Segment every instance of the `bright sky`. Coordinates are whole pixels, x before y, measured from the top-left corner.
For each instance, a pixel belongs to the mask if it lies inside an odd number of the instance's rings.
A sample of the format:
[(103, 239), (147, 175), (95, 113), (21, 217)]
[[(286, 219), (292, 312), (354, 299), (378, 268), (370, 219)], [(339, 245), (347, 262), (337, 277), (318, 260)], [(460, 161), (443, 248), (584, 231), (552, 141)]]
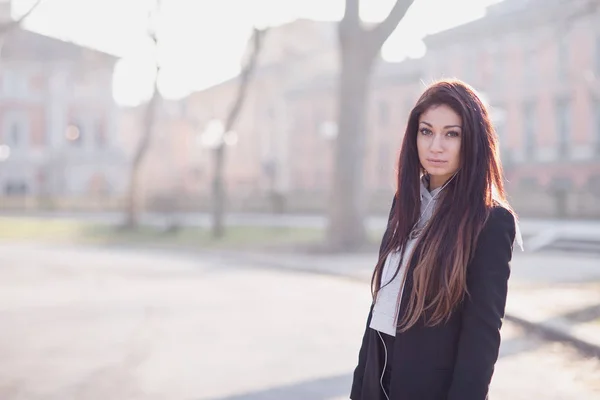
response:
[[(178, 98), (192, 91), (204, 88), (232, 77), (239, 71), (240, 59), (253, 24), (266, 25), (278, 24), (301, 17), (322, 20), (339, 20), (343, 14), (344, 0), (162, 0), (163, 6), (159, 23), (161, 43), (159, 54), (162, 70), (159, 82), (161, 91), (167, 98)], [(122, 57), (115, 72), (114, 95), (119, 104), (136, 104), (149, 96), (152, 78), (152, 49), (146, 35), (148, 13), (155, 0), (45, 0), (28, 20), (26, 28), (102, 50)], [(398, 61), (407, 56), (418, 57), (424, 54), (423, 36), (482, 17), (486, 6), (502, 0), (416, 0), (405, 18), (383, 48), (384, 59)], [(362, 0), (361, 15), (365, 21), (380, 21), (389, 11), (395, 0)], [(15, 15), (22, 12), (36, 0), (13, 0)]]

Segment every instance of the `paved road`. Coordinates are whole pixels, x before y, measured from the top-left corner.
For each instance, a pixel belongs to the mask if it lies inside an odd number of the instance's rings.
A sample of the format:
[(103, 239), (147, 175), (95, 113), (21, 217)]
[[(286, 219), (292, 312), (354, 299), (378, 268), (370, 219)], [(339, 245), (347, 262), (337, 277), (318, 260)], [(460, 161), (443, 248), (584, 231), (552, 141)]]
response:
[[(332, 277), (230, 264), (156, 252), (111, 251), (79, 248), (0, 244), (0, 398), (4, 400), (103, 400), (107, 399), (192, 400), (329, 400), (346, 399), (369, 299), (369, 291), (365, 284)], [(501, 356), (491, 390), (494, 400), (591, 400), (600, 398), (600, 363), (596, 360), (587, 360), (563, 345), (549, 343), (506, 324)]]
[[(591, 238), (600, 239), (600, 220), (568, 220), (532, 219), (522, 218), (520, 222), (521, 229), (524, 235), (535, 235), (542, 232), (547, 233), (546, 237), (539, 238), (542, 240), (552, 240), (554, 236), (562, 236), (586, 239)], [(327, 219), (325, 215), (319, 214), (288, 214), (282, 215), (251, 213), (228, 213), (225, 219), (227, 224), (233, 226), (273, 226), (316, 228), (324, 228), (327, 224)], [(0, 216), (26, 217), (86, 221), (96, 223), (117, 224), (123, 221), (123, 214), (115, 212), (29, 212), (23, 213), (0, 210)], [(183, 226), (202, 227), (208, 227), (211, 223), (211, 214), (198, 212), (181, 214), (177, 219)], [(168, 216), (152, 213), (147, 213), (142, 216), (142, 220), (145, 224), (161, 226), (170, 220)], [(386, 225), (387, 220), (386, 216), (371, 216), (366, 219), (366, 225), (371, 229), (382, 230)]]

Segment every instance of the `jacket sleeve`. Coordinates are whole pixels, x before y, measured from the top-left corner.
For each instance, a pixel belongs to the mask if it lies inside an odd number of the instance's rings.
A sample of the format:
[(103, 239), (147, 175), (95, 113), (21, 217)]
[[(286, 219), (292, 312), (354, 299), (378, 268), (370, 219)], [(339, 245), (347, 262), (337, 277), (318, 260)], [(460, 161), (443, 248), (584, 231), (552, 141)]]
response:
[(365, 374), (366, 360), (368, 344), (368, 330), (370, 323), (373, 309), (373, 305), (371, 305), (368, 315), (360, 349), (358, 359), (358, 363), (353, 373), (353, 379), (351, 387), (350, 399), (353, 400), (361, 398), (364, 374)]
[(500, 340), (500, 330), (504, 316), (510, 272), (509, 263), (512, 257), (512, 246), (515, 235), (515, 221), (513, 215), (505, 209), (499, 207), (493, 209), (479, 237), (474, 256), (467, 269), (467, 287), (470, 295), (465, 297), (462, 312), (462, 322), (453, 376), (449, 392), (448, 400), (487, 400), (489, 386), (499, 354)]

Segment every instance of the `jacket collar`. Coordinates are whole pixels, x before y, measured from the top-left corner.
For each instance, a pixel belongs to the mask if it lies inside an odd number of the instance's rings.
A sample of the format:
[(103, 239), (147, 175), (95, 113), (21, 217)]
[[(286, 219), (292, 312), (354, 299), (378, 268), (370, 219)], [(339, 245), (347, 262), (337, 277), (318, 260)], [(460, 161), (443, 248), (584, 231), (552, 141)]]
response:
[(421, 201), (427, 203), (433, 199), (442, 189), (442, 187), (437, 188), (432, 191), (429, 191), (429, 181), (430, 183), (429, 175), (423, 174), (420, 180), (420, 195)]

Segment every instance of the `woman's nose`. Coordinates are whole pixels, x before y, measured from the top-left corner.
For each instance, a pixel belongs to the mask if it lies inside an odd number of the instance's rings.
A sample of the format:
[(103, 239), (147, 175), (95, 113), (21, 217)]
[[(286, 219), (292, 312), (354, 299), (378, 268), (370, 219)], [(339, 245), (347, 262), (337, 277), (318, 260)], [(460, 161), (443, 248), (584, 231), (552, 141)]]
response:
[(443, 150), (443, 140), (441, 136), (442, 135), (433, 135), (430, 147), (430, 150), (434, 152), (442, 152)]

